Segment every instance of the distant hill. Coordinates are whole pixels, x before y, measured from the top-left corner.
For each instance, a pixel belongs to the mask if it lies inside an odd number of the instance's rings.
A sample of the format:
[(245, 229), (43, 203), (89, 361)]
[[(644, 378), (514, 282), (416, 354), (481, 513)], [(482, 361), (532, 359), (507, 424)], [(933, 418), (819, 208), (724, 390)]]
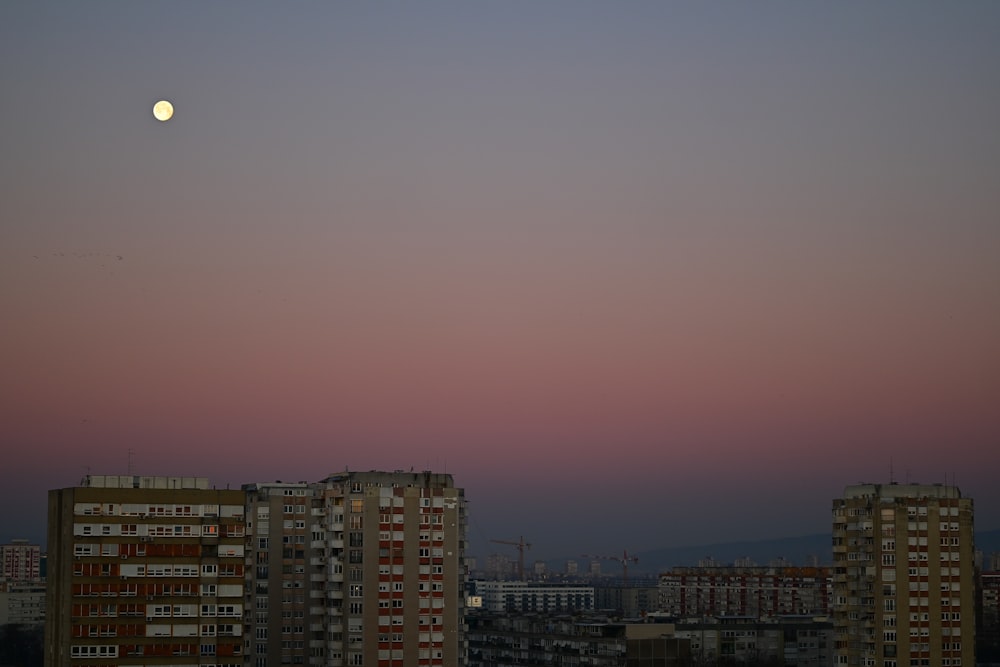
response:
[[(827, 533), (769, 540), (733, 542), (672, 548), (648, 551), (637, 554), (639, 562), (629, 568), (629, 572), (652, 574), (677, 566), (692, 566), (709, 557), (724, 565), (730, 565), (737, 559), (748, 558), (760, 565), (767, 565), (772, 561), (780, 558), (796, 565), (806, 564), (815, 559), (822, 565), (828, 565), (832, 562), (831, 536)], [(983, 565), (989, 566), (988, 556), (992, 553), (1000, 553), (1000, 529), (976, 532), (976, 548), (983, 553), (986, 560)]]

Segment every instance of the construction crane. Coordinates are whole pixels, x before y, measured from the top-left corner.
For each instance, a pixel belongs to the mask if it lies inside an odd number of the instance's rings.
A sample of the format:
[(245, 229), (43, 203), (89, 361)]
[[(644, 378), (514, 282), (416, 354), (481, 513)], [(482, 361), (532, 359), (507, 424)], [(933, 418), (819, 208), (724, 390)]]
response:
[(517, 542), (504, 540), (492, 539), (491, 542), (509, 545), (517, 547), (519, 552), (518, 574), (521, 581), (525, 581), (524, 572), (524, 555), (525, 549), (530, 549), (531, 544), (525, 542), (523, 536)]
[(622, 580), (623, 586), (626, 586), (628, 581), (628, 567), (629, 563), (637, 563), (639, 559), (637, 556), (629, 556), (626, 549), (621, 556), (607, 556), (583, 554), (581, 557), (593, 560), (608, 560), (617, 562), (621, 564), (623, 568), (623, 576)]

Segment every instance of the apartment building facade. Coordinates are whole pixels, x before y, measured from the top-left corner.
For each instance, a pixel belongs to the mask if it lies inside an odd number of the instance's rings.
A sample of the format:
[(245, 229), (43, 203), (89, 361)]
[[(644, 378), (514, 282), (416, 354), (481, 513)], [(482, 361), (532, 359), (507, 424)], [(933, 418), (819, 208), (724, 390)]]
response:
[(211, 489), (206, 478), (182, 477), (86, 476), (80, 486), (49, 491), (48, 522), (49, 571), (47, 577), (45, 667), (112, 667), (118, 665), (168, 665), (172, 667), (243, 667), (243, 651), (245, 511), (243, 491)]
[[(980, 663), (991, 664), (1000, 664), (1000, 571), (991, 569), (980, 574), (979, 603), (979, 618), (977, 638), (977, 659)], [(993, 562), (991, 566), (999, 563)]]
[(205, 478), (87, 476), (79, 486), (49, 492), (50, 585), (46, 597), (46, 666), (176, 665), (180, 667), (261, 667), (302, 664), (336, 667), (462, 667), (466, 654), (464, 626), (466, 522), (464, 493), (447, 474), (370, 471), (335, 474), (319, 482), (249, 484), (238, 490), (211, 490)]
[(957, 487), (945, 485), (899, 484), (863, 484), (846, 487), (843, 497), (833, 500), (833, 604), (836, 641), (836, 664), (887, 667), (968, 667), (975, 664), (975, 556), (972, 499), (963, 497)]
[(481, 609), (492, 612), (541, 612), (545, 613), (581, 611), (592, 611), (595, 607), (595, 588), (591, 586), (563, 584), (555, 584), (515, 581), (475, 580), (470, 582), (469, 590)]
[(459, 667), (465, 664), (466, 648), (464, 631), (466, 506), (463, 490), (455, 487), (451, 475), (426, 472), (412, 473), (355, 472), (332, 475), (324, 481), (324, 498), (332, 539), (329, 543), (328, 566), (332, 585), (343, 579), (343, 590), (333, 589), (331, 602), (344, 604), (329, 606), (331, 624), (339, 621), (344, 629), (344, 660), (349, 667)]
[(744, 567), (716, 566), (712, 567), (675, 567), (661, 574), (659, 581), (659, 604), (658, 611), (678, 618), (718, 616), (732, 616), (762, 618), (790, 615), (810, 615), (827, 614), (830, 610), (830, 568), (785, 566), (773, 567)]
[(0, 564), (3, 568), (0, 572), (0, 625), (11, 624), (38, 626), (44, 623), (45, 615), (45, 587), (41, 574), (41, 547), (24, 539), (16, 539), (7, 544), (0, 545)]
[(675, 634), (677, 638), (689, 641), (693, 665), (765, 665), (807, 667), (830, 667), (833, 663), (833, 635), (832, 624), (826, 616), (788, 616), (763, 619), (747, 617), (708, 618), (675, 623)]
[(253, 531), (247, 587), (250, 596), (247, 634), (253, 667), (278, 667), (289, 663), (333, 667), (462, 667), (466, 654), (464, 626), (466, 523), (464, 491), (456, 487), (450, 475), (428, 472), (342, 472), (315, 483), (245, 485), (248, 521)]
[(252, 535), (248, 545), (247, 570), (247, 625), (245, 633), (249, 644), (249, 662), (256, 667), (271, 665), (321, 664), (327, 639), (324, 624), (326, 617), (326, 578), (317, 554), (322, 554), (322, 526), (317, 526), (316, 504), (322, 502), (317, 485), (304, 482), (288, 483), (278, 482), (244, 485), (248, 529)]
[(36, 583), (41, 581), (41, 545), (31, 544), (27, 539), (14, 539), (10, 543), (0, 545), (0, 580), (12, 583)]
[(613, 621), (600, 614), (573, 614), (522, 612), (494, 612), (483, 609), (470, 612), (468, 617), (469, 633), (469, 667), (515, 667), (527, 665), (549, 665), (561, 667), (679, 667), (692, 665), (688, 641), (674, 636), (674, 626), (670, 624)]

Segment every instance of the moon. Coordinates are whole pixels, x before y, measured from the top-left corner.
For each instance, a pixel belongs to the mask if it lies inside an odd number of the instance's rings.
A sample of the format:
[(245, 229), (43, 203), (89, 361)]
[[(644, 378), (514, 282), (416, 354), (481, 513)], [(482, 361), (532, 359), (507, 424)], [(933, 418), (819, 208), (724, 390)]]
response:
[(172, 116), (174, 112), (173, 104), (166, 100), (159, 100), (153, 107), (153, 114), (156, 119), (162, 122), (169, 120)]

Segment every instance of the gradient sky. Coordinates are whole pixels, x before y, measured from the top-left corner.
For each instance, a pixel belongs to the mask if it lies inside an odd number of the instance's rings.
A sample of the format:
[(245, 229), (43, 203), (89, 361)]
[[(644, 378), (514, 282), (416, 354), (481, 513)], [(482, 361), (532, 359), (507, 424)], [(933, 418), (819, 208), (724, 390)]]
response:
[[(219, 486), (271, 480), (317, 480), (339, 469), (431, 469), (452, 473), (469, 498), (471, 552), (504, 551), (490, 538), (533, 542), (529, 558), (637, 552), (652, 548), (819, 533), (830, 529), (830, 500), (859, 481), (953, 481), (976, 500), (978, 529), (1000, 526), (1000, 2), (764, 3), (564, 2), (443, 3), (43, 2), (0, 2), (0, 536), (43, 540), (47, 489), (76, 485), (84, 474), (128, 473), (142, 474), (207, 476)], [(177, 113), (167, 124), (152, 119), (151, 106), (160, 98), (172, 99)]]

